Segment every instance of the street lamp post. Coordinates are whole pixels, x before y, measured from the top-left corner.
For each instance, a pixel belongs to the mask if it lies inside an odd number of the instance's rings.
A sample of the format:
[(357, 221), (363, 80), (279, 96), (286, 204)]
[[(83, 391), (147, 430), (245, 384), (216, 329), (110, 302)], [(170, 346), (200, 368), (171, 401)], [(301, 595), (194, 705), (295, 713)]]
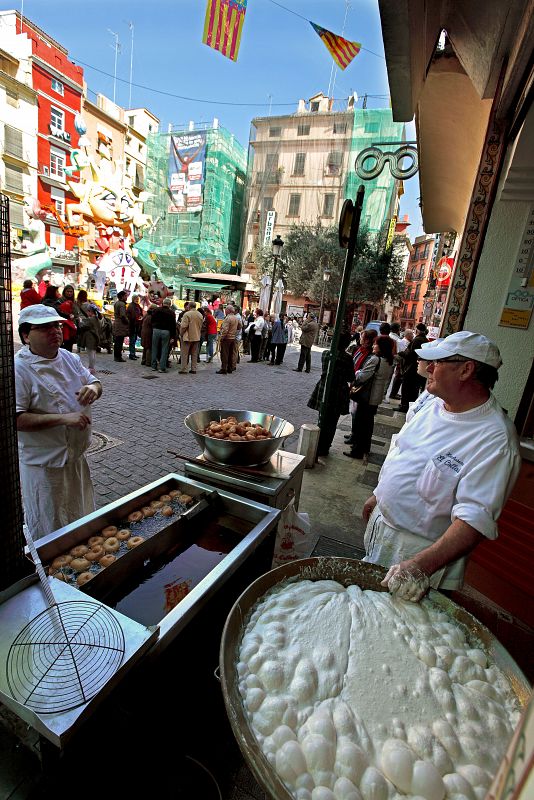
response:
[(277, 234), (276, 238), (272, 242), (272, 251), (274, 258), (273, 270), (272, 275), (268, 304), (267, 309), (263, 311), (268, 315), (270, 312), (271, 305), (274, 288), (276, 273), (278, 258), (280, 257), (284, 243), (279, 234)]
[(331, 275), (330, 271), (327, 266), (323, 272), (323, 284), (321, 301), (319, 317), (319, 323), (316, 342), (318, 343), (320, 335), (323, 315), (324, 301), (326, 285), (330, 279)]

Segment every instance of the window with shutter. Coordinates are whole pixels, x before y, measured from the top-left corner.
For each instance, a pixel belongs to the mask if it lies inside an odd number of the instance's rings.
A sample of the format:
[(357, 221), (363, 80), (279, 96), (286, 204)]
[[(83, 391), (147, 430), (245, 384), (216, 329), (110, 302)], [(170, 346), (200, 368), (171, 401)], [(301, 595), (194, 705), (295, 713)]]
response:
[(22, 141), (23, 143), (22, 131), (8, 125), (4, 125), (4, 149), (5, 153), (19, 158), (23, 158), (23, 148)]
[(63, 111), (52, 106), (50, 111), (51, 117), (50, 122), (52, 126), (62, 131), (64, 128), (64, 113)]
[(297, 132), (297, 136), (306, 136), (310, 134), (310, 125), (305, 123), (301, 123), (298, 125)]
[(280, 127), (270, 127), (269, 130), (269, 137), (274, 138), (272, 137), (276, 138), (280, 137), (282, 132), (282, 128)]
[(276, 183), (278, 175), (277, 171), (278, 169), (278, 154), (274, 154), (268, 153), (266, 156), (266, 176), (267, 183)]
[(19, 97), (17, 93), (6, 88), (6, 100), (7, 104), (17, 108), (19, 107)]
[(291, 194), (290, 197), (289, 207), (288, 214), (289, 217), (295, 217), (299, 216), (301, 196), (300, 194)]
[(327, 194), (324, 196), (323, 207), (323, 216), (328, 217), (332, 217), (334, 211), (335, 195), (333, 194)]
[(295, 158), (294, 169), (293, 174), (296, 176), (303, 176), (305, 169), (306, 153), (296, 153)]
[(22, 204), (11, 201), (9, 205), (9, 211), (10, 225), (24, 227), (23, 205)]
[(6, 189), (23, 195), (23, 174), (22, 169), (16, 166), (5, 163), (5, 183)]
[(337, 175), (341, 172), (342, 156), (342, 151), (333, 151), (329, 153), (327, 161), (327, 173), (330, 175)]
[(335, 122), (333, 125), (333, 134), (345, 134), (347, 131), (347, 123), (345, 122)]

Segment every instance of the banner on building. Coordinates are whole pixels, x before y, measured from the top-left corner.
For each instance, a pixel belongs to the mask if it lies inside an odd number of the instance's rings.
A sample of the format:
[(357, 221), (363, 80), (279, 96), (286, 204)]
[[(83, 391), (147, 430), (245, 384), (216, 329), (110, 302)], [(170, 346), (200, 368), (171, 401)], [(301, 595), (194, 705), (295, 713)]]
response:
[(236, 61), (239, 50), (243, 25), (245, 19), (247, 0), (207, 0), (203, 37), (202, 42), (231, 60)]
[(266, 217), (266, 222), (263, 242), (263, 246), (268, 246), (272, 240), (275, 222), (276, 214), (275, 210), (268, 210)]
[(454, 258), (442, 257), (438, 262), (436, 269), (437, 277), (437, 285), (441, 288), (448, 287), (450, 284), (454, 263)]
[(168, 175), (170, 200), (168, 208), (169, 213), (199, 212), (202, 208), (203, 198), (204, 168), (206, 145), (206, 132), (195, 132), (186, 134), (171, 136)]

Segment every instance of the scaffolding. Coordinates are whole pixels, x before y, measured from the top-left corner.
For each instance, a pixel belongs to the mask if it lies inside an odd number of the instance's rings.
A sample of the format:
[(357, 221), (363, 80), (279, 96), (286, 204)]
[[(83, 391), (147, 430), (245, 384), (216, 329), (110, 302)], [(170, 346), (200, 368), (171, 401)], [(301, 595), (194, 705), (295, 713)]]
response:
[[(239, 254), (246, 173), (246, 151), (229, 131), (213, 124), (200, 123), (186, 127), (149, 135), (147, 142), (146, 190), (150, 195), (143, 209), (152, 219), (152, 225), (145, 229), (143, 237), (135, 246), (137, 250), (136, 259), (147, 273), (157, 272), (159, 277), (169, 285), (178, 286), (194, 272), (240, 273)], [(173, 141), (199, 133), (205, 135), (205, 150), (199, 210), (175, 210), (169, 182), (169, 163)]]
[(405, 128), (403, 123), (393, 122), (392, 111), (388, 109), (355, 109), (349, 160), (350, 168), (346, 177), (345, 197), (354, 200), (359, 186), (363, 184), (365, 188), (365, 194), (360, 225), (374, 235), (382, 235), (396, 211), (396, 204), (399, 188), (399, 181), (392, 176), (387, 163), (378, 177), (364, 181), (355, 171), (355, 161), (361, 151), (374, 145), (383, 151), (395, 151), (405, 140)]

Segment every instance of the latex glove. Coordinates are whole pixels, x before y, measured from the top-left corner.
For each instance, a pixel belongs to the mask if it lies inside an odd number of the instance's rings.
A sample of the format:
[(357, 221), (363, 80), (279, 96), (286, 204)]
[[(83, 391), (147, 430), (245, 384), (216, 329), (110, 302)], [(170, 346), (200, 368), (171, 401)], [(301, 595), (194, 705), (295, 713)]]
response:
[(427, 592), (430, 585), (430, 581), (428, 576), (414, 564), (409, 562), (405, 562), (402, 564), (395, 564), (390, 567), (381, 585), (388, 588), (389, 592), (395, 597), (413, 602), (418, 602)]

